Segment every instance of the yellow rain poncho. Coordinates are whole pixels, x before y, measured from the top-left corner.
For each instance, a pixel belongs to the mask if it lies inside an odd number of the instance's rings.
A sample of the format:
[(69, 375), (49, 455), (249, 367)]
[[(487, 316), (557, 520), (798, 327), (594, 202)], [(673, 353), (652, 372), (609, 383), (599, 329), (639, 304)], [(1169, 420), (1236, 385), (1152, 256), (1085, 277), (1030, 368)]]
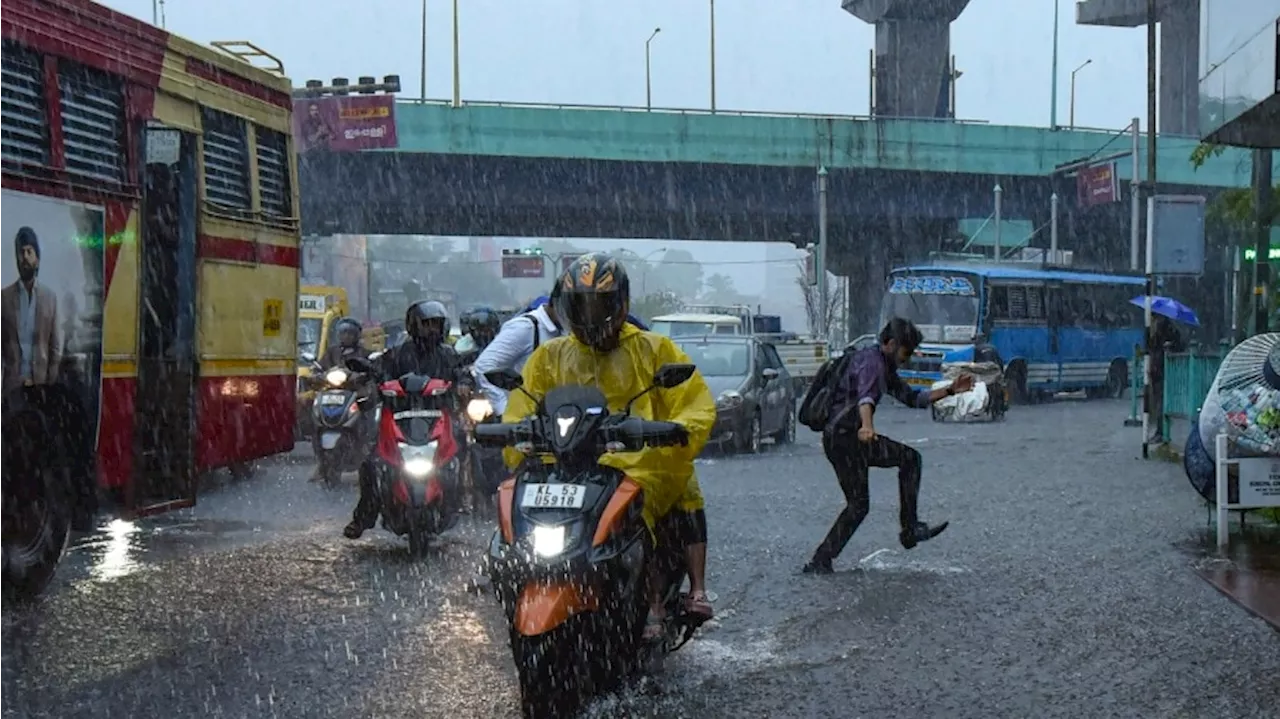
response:
[[(599, 463), (623, 471), (644, 490), (644, 517), (650, 528), (676, 505), (685, 512), (702, 508), (703, 501), (694, 472), (693, 461), (706, 444), (716, 418), (715, 400), (701, 374), (696, 372), (686, 383), (671, 389), (657, 389), (643, 396), (632, 408), (633, 415), (647, 420), (677, 422), (688, 430), (688, 446), (649, 448), (641, 451), (604, 454)], [(532, 354), (523, 369), (524, 388), (539, 400), (556, 387), (573, 384), (595, 386), (606, 396), (610, 412), (621, 412), (629, 400), (650, 385), (657, 369), (665, 363), (690, 363), (690, 358), (668, 337), (638, 330), (628, 323), (622, 330), (619, 348), (607, 354), (597, 353), (571, 336), (545, 342)], [(517, 422), (534, 413), (536, 405), (520, 391), (511, 392), (502, 421)], [(507, 465), (514, 469), (524, 458), (516, 449), (508, 448), (504, 454)]]

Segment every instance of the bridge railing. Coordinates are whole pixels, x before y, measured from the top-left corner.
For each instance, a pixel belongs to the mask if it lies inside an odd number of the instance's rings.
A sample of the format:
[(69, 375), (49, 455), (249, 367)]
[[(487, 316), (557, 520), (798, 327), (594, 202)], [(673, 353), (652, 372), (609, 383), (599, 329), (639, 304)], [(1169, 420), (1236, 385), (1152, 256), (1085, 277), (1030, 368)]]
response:
[[(778, 117), (866, 121), (875, 120), (904, 120), (953, 124), (980, 125), (991, 124), (989, 120), (958, 118), (940, 118), (852, 114), (778, 111), (766, 110), (712, 110), (705, 108), (656, 107), (578, 103), (557, 103), (494, 101), (463, 101), (461, 106), (598, 111), (675, 114), (686, 115), (717, 115), (751, 117)], [(1126, 128), (1106, 128), (1082, 126), (1059, 126), (1056, 130), (1103, 135), (1115, 135), (1126, 132)], [(432, 98), (397, 98), (397, 103), (407, 105), (424, 105), (447, 106), (451, 104), (451, 100)], [(1198, 139), (1194, 136), (1162, 132), (1160, 137)]]
[[(695, 108), (653, 107), (619, 105), (489, 101), (463, 101), (462, 107), (493, 107), (543, 109), (653, 113), (688, 115), (712, 115), (758, 117), (776, 117), (851, 120), (906, 120), (955, 124), (990, 124), (988, 120), (943, 118), (855, 115), (757, 110), (715, 110)], [(408, 98), (398, 98), (396, 103), (406, 105), (429, 105), (446, 106), (451, 104), (451, 100)]]

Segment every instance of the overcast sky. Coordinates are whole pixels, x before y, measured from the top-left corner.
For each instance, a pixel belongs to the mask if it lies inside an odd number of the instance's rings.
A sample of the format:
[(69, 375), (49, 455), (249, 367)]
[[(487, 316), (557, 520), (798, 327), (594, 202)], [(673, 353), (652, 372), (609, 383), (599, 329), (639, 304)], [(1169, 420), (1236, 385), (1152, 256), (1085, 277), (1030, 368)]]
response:
[[(461, 87), (463, 99), (643, 106), (644, 102), (644, 43), (655, 27), (663, 28), (651, 47), (654, 105), (705, 108), (709, 103), (708, 0), (460, 0)], [(856, 114), (868, 111), (868, 52), (873, 46), (873, 28), (840, 9), (840, 0), (721, 0), (716, 4), (718, 108)], [(399, 73), (407, 96), (419, 94), (422, 4), (417, 0), (307, 0), (169, 0), (163, 4), (167, 29), (197, 40), (250, 40), (281, 58), (297, 85), (305, 80)], [(1000, 123), (1043, 126), (1049, 124), (1053, 0), (974, 0), (952, 28), (952, 50), (964, 75), (958, 82), (958, 116)], [(1060, 2), (1059, 121), (1066, 124), (1070, 71), (1089, 58), (1094, 61), (1078, 74), (1076, 123), (1086, 126), (1120, 128), (1145, 111), (1145, 30), (1075, 26), (1073, 1)], [(451, 96), (451, 0), (428, 0), (428, 97)], [(106, 4), (150, 21), (153, 0), (107, 0)]]

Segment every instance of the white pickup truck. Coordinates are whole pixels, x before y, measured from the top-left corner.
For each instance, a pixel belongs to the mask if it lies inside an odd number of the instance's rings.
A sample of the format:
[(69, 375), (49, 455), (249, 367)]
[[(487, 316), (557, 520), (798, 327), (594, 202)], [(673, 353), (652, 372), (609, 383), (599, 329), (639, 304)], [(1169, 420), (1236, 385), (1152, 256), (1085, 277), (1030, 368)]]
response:
[(685, 305), (681, 312), (654, 317), (651, 322), (651, 331), (675, 338), (700, 336), (753, 335), (772, 344), (801, 392), (805, 388), (828, 357), (827, 341), (781, 331), (780, 316), (755, 313), (747, 306)]

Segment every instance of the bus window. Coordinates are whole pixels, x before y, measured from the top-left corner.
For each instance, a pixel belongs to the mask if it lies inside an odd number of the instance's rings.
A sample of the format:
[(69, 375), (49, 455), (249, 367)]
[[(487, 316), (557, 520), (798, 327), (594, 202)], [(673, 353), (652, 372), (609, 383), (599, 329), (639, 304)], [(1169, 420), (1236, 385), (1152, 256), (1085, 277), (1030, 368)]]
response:
[(1044, 292), (1044, 288), (1037, 286), (1023, 288), (1026, 296), (1026, 310), (1027, 318), (1039, 320), (1046, 319), (1047, 315), (1045, 311)]

